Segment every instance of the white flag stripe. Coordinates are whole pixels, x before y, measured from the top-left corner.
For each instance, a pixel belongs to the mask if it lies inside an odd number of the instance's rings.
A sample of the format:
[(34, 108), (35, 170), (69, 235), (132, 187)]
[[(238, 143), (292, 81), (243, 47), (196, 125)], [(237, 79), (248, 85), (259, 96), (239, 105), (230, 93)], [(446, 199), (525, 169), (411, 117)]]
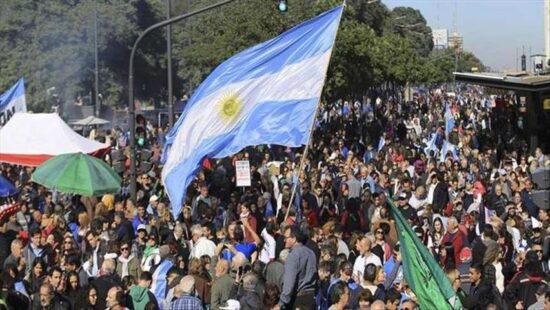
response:
[[(196, 103), (188, 112), (186, 121), (182, 123), (181, 127), (172, 146), (172, 150), (178, 150), (178, 152), (170, 152), (163, 172), (166, 176), (176, 164), (189, 157), (192, 152), (202, 141), (224, 134), (230, 131), (246, 118), (249, 113), (259, 104), (263, 102), (309, 99), (319, 96), (324, 80), (326, 67), (330, 59), (331, 52), (327, 50), (325, 53), (285, 67), (280, 71), (254, 79), (247, 80), (227, 85)], [(220, 115), (220, 104), (224, 98), (235, 94), (242, 102), (242, 109), (239, 114), (240, 121), (233, 122), (222, 119)], [(203, 120), (209, 120), (206, 125)]]

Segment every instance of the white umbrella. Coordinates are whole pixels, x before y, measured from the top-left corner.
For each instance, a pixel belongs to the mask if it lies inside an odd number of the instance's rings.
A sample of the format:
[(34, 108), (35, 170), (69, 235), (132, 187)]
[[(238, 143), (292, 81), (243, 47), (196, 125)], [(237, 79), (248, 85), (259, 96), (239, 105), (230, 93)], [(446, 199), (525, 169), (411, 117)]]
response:
[(109, 121), (93, 116), (90, 116), (83, 119), (69, 123), (72, 125), (79, 126), (85, 126), (102, 125), (110, 123)]

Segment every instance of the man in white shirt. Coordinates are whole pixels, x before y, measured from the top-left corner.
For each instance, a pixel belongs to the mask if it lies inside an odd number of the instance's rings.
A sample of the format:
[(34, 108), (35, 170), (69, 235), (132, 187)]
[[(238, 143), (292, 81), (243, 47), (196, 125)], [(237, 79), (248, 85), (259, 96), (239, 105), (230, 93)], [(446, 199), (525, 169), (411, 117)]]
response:
[(382, 262), (378, 256), (371, 252), (371, 247), (372, 241), (368, 236), (363, 236), (362, 239), (357, 242), (356, 246), (357, 250), (362, 254), (356, 258), (353, 269), (353, 277), (362, 281), (363, 277), (365, 266), (371, 263), (377, 266), (382, 266)]
[(275, 233), (276, 225), (272, 220), (266, 224), (266, 228), (262, 229), (261, 236), (264, 241), (263, 247), (260, 253), (259, 260), (267, 264), (275, 260), (276, 244), (274, 237)]
[(204, 255), (208, 255), (211, 257), (215, 256), (215, 252), (216, 246), (214, 242), (210, 240), (203, 236), (203, 231), (201, 226), (202, 225), (198, 224), (191, 227), (192, 239), (192, 248), (190, 258), (199, 258)]

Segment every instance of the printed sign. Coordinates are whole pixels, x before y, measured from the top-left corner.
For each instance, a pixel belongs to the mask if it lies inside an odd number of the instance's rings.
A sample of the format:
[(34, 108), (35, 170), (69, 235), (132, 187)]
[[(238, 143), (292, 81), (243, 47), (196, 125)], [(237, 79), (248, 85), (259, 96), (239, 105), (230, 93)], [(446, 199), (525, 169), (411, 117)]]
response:
[(251, 182), (250, 167), (249, 161), (245, 160), (241, 161), (236, 161), (236, 185), (239, 187), (251, 186)]

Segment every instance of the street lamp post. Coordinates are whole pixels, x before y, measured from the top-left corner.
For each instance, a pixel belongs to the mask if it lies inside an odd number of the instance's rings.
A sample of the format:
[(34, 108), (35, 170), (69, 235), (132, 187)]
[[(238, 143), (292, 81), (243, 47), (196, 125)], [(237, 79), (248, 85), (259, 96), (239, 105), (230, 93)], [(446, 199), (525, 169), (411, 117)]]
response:
[(99, 83), (98, 60), (98, 40), (97, 11), (97, 1), (98, 0), (94, 1), (94, 46), (95, 52), (94, 50), (95, 66), (94, 78), (95, 82), (95, 94), (94, 98), (95, 102), (95, 116), (99, 117), (100, 110), (99, 95)]
[[(170, 129), (173, 125), (173, 96), (172, 73), (172, 54), (171, 31), (171, 26), (170, 24), (166, 26), (167, 54), (167, 74), (168, 96), (167, 104), (168, 108), (168, 123)], [(166, 0), (166, 15), (168, 21), (171, 16), (171, 0)]]
[(135, 120), (135, 109), (133, 89), (134, 79), (134, 63), (135, 53), (139, 44), (144, 37), (152, 31), (199, 14), (228, 4), (237, 0), (226, 0), (192, 12), (174, 17), (150, 26), (142, 33), (137, 38), (132, 48), (129, 60), (129, 82), (128, 87), (129, 91), (128, 95), (129, 99), (129, 106), (130, 146), (131, 150), (130, 155), (130, 191), (131, 197), (135, 202), (136, 198), (136, 161)]

